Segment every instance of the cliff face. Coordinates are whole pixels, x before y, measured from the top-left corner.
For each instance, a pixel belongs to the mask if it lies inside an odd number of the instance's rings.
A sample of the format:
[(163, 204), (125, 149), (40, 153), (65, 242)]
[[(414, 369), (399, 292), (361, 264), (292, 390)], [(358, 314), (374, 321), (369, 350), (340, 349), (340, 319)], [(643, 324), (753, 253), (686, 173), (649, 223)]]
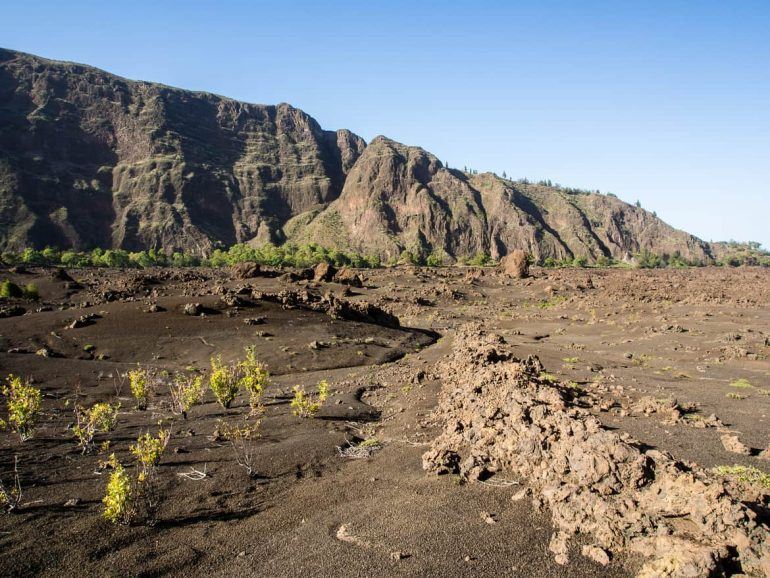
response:
[(270, 106), (248, 104), (209, 94), (185, 91), (156, 84), (126, 80), (87, 66), (58, 62), (0, 49), (0, 249), (18, 249), (29, 246), (156, 248), (206, 253), (216, 246), (245, 242), (309, 241), (391, 257), (405, 249), (440, 250), (457, 257), (486, 252), (498, 257), (520, 247), (539, 257), (627, 257), (643, 249), (705, 260), (710, 257), (708, 245), (665, 224), (649, 213), (605, 195), (570, 194), (557, 189), (511, 182), (490, 174), (472, 176), (445, 168), (431, 153), (378, 136), (369, 146), (348, 130), (325, 131), (307, 114), (286, 104)]
[(48, 244), (79, 247), (116, 246), (132, 249), (150, 246), (206, 252), (214, 245), (248, 241), (255, 238), (280, 241), (282, 224), (293, 215), (330, 202), (339, 195), (347, 173), (366, 144), (350, 131), (324, 132), (310, 116), (288, 105), (268, 106), (251, 105), (208, 94), (189, 92), (148, 83), (128, 81), (89, 67), (50, 61), (8, 51), (0, 51), (0, 245), (9, 248)]
[(612, 197), (597, 194), (569, 193), (556, 188), (512, 182), (489, 173), (471, 176), (444, 168), (436, 157), (416, 147), (408, 147), (379, 136), (366, 149), (350, 172), (340, 197), (319, 214), (301, 216), (290, 234), (296, 239), (395, 258), (405, 248), (426, 253), (439, 250), (451, 256), (466, 256), (485, 251), (497, 259), (520, 247), (540, 260), (550, 257), (557, 259), (580, 257), (594, 260), (603, 256), (623, 260), (643, 250), (664, 254), (680, 253), (685, 259), (707, 261), (710, 257), (708, 245), (688, 234), (674, 229), (648, 212)]

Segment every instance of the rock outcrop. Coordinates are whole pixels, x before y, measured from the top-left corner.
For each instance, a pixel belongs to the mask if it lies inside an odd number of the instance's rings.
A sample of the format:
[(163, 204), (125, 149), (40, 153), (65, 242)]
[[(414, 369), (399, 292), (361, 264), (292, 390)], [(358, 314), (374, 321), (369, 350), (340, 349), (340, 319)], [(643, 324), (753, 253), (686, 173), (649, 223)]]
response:
[(286, 104), (272, 106), (249, 104), (214, 95), (124, 79), (87, 66), (53, 61), (0, 48), (0, 251), (52, 245), (61, 247), (184, 250), (201, 256), (220, 246), (293, 240), (374, 254), (396, 260), (404, 250), (425, 256), (431, 252), (454, 259), (486, 253), (497, 259), (519, 248), (538, 260), (582, 257), (628, 259), (641, 250), (679, 255), (691, 261), (710, 261), (709, 244), (667, 225), (651, 213), (609, 196), (513, 182), (491, 174), (473, 175), (447, 168), (431, 153), (378, 136), (369, 145), (348, 130), (325, 131), (307, 114)]
[[(764, 509), (761, 501), (747, 505), (748, 495), (742, 492), (733, 493), (724, 481), (692, 464), (678, 462), (668, 454), (635, 442), (630, 436), (605, 429), (591, 413), (573, 402), (569, 389), (540, 378), (543, 369), (538, 359), (516, 360), (504, 339), (470, 326), (457, 334), (452, 354), (440, 370), (443, 385), (436, 416), (443, 429), (423, 458), (424, 468), (433, 472), (458, 474), (473, 482), (498, 474), (527, 484), (535, 506), (550, 511), (555, 529), (550, 548), (558, 563), (568, 562), (568, 541), (576, 534), (587, 535), (592, 542), (582, 553), (604, 564), (613, 552), (628, 550), (649, 558), (641, 576), (700, 577), (723, 575), (737, 568), (749, 575), (770, 576), (770, 533), (755, 511)], [(517, 492), (512, 498), (521, 499), (527, 492)]]
[(526, 278), (529, 274), (529, 266), (528, 257), (526, 253), (520, 249), (516, 249), (511, 253), (507, 255), (501, 260), (500, 265), (504, 273), (509, 276), (514, 278), (521, 279)]

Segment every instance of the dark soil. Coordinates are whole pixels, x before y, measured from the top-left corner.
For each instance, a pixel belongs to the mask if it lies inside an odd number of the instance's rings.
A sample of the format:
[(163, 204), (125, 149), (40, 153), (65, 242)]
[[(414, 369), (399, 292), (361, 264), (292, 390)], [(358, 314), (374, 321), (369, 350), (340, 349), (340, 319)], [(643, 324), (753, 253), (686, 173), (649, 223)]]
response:
[[(33, 439), (21, 443), (9, 432), (0, 433), (0, 472), (6, 482), (17, 454), (25, 502), (18, 513), (0, 516), (0, 575), (255, 575), (382, 576), (386, 575), (549, 576), (624, 576), (634, 574), (640, 560), (618, 557), (606, 569), (574, 552), (568, 566), (557, 566), (547, 548), (552, 531), (549, 515), (533, 511), (530, 501), (510, 502), (511, 488), (485, 484), (459, 485), (454, 479), (424, 473), (420, 457), (438, 429), (430, 419), (441, 384), (431, 372), (435, 363), (448, 355), (455, 328), (470, 321), (501, 332), (522, 357), (535, 353), (555, 379), (575, 382), (589, 397), (592, 410), (606, 425), (628, 431), (639, 440), (705, 466), (740, 463), (770, 469), (756, 454), (767, 447), (770, 382), (770, 271), (754, 269), (534, 271), (534, 279), (513, 280), (489, 269), (400, 269), (365, 271), (365, 287), (340, 298), (368, 302), (398, 316), (401, 329), (333, 318), (323, 312), (283, 308), (253, 295), (284, 290), (346, 294), (347, 286), (276, 278), (234, 279), (227, 271), (192, 269), (145, 271), (69, 270), (76, 284), (44, 269), (0, 275), (21, 284), (37, 283), (42, 300), (3, 302), (3, 307), (22, 306), (28, 313), (0, 319), (0, 371), (30, 377), (44, 392), (44, 416)], [(221, 354), (227, 361), (242, 357), (244, 346), (253, 346), (275, 376), (264, 397), (267, 407), (258, 448), (258, 476), (252, 479), (236, 464), (227, 442), (211, 437), (219, 423), (238, 421), (248, 414), (248, 398), (243, 394), (225, 411), (207, 394), (206, 403), (173, 420), (171, 442), (158, 470), (163, 496), (156, 526), (113, 526), (100, 516), (108, 473), (98, 468), (104, 454), (81, 455), (70, 431), (74, 404), (120, 399), (122, 406), (116, 431), (96, 436), (98, 444), (107, 439), (120, 460), (129, 463), (128, 447), (143, 431), (156, 432), (159, 420), (169, 420), (168, 393), (160, 390), (147, 411), (135, 411), (121, 374), (137, 365), (172, 370), (208, 369), (210, 355)], [(698, 403), (694, 416), (715, 415), (755, 451), (750, 457), (731, 453), (722, 447), (719, 429), (667, 423), (658, 415), (635, 415), (629, 408), (644, 395)], [(296, 418), (288, 407), (294, 384), (311, 389), (323, 378), (331, 383), (332, 395), (315, 418)], [(384, 445), (365, 460), (339, 458), (337, 447), (374, 436)], [(184, 315), (186, 303), (200, 303), (203, 316)], [(207, 472), (200, 482), (179, 476), (194, 469)], [(747, 379), (753, 387), (737, 389), (728, 385), (737, 378)], [(495, 523), (486, 522), (481, 512), (492, 514)], [(67, 328), (83, 317), (82, 328)]]

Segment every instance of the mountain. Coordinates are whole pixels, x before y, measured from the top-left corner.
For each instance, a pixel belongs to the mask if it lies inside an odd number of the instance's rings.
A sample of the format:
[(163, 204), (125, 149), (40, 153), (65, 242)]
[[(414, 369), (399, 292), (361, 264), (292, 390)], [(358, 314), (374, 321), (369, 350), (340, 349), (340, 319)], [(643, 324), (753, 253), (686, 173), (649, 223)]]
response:
[(541, 259), (583, 256), (591, 260), (604, 256), (625, 259), (640, 251), (680, 255), (689, 260), (711, 260), (710, 245), (663, 222), (652, 214), (610, 196), (514, 182), (491, 174), (473, 175), (447, 168), (431, 153), (378, 136), (369, 145), (348, 130), (325, 131), (306, 113), (287, 104), (272, 106), (249, 104), (206, 93), (187, 91), (152, 83), (127, 80), (88, 66), (53, 61), (0, 48), (0, 249), (16, 250), (27, 246), (159, 248), (205, 254), (215, 247), (242, 242), (312, 242), (394, 258), (406, 249), (427, 253), (439, 250), (454, 258), (483, 252), (498, 257), (520, 247)]
[(539, 260), (583, 257), (593, 261), (603, 256), (625, 260), (642, 251), (672, 255), (677, 253), (689, 261), (708, 261), (711, 256), (708, 244), (688, 234), (671, 227), (647, 211), (607, 195), (566, 191), (559, 188), (515, 182), (491, 174), (471, 175), (444, 167), (436, 157), (417, 147), (409, 147), (378, 136), (366, 148), (350, 171), (340, 197), (319, 213), (299, 215), (286, 226), (290, 237), (299, 241), (316, 241), (328, 246), (397, 256), (402, 248), (425, 252), (440, 250), (454, 256), (483, 252), (497, 258), (521, 247)]

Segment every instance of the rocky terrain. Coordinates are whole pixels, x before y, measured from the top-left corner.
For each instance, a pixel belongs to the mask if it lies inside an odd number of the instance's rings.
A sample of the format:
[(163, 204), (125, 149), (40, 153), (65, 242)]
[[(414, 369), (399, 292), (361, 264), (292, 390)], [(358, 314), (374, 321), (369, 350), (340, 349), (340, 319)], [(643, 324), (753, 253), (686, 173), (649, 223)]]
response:
[[(250, 267), (134, 270), (29, 268), (4, 269), (0, 278), (38, 287), (39, 299), (9, 298), (0, 307), (0, 370), (27, 377), (43, 392), (42, 413), (33, 436), (22, 443), (12, 431), (0, 432), (0, 479), (9, 486), (16, 457), (23, 496), (19, 509), (0, 516), (0, 574), (7, 576), (111, 575), (568, 576), (770, 576), (768, 549), (770, 370), (770, 271), (762, 267), (649, 270), (524, 268), (514, 254), (499, 268), (397, 268), (336, 272), (324, 265), (312, 272)], [(157, 388), (144, 411), (137, 408), (123, 376), (136, 367), (210, 377), (209, 359), (219, 354), (226, 363), (240, 358), (249, 346), (273, 374), (263, 394), (264, 413), (255, 419), (243, 390), (226, 410), (209, 391), (185, 418), (175, 413), (168, 388)], [(111, 451), (122, 464), (131, 464), (130, 446), (145, 432), (155, 433), (161, 425), (172, 433), (157, 470), (159, 496), (155, 524), (115, 525), (104, 519), (102, 502), (111, 470), (102, 465)], [(73, 432), (77, 408), (99, 402), (121, 402), (114, 431), (97, 434), (94, 450), (83, 455)], [(238, 463), (225, 433), (229, 426), (249, 419), (262, 422), (251, 477)], [(311, 391), (325, 379), (331, 394), (314, 417), (297, 417), (290, 403), (295, 384)]]
[(498, 258), (518, 248), (540, 260), (582, 257), (590, 261), (602, 258), (629, 259), (640, 251), (681, 256), (686, 261), (709, 262), (713, 256), (709, 245), (662, 222), (650, 212), (605, 195), (511, 181), (492, 174), (472, 174), (448, 168), (427, 151), (377, 136), (369, 145), (348, 130), (325, 131), (307, 114), (286, 104), (270, 106), (248, 104), (218, 96), (123, 79), (88, 66), (58, 62), (0, 48), (0, 250), (12, 250), (49, 245), (61, 247), (182, 250), (202, 256), (213, 248), (244, 242), (260, 243), (290, 240), (377, 254), (385, 260), (399, 256), (403, 250), (459, 258), (482, 253)]

